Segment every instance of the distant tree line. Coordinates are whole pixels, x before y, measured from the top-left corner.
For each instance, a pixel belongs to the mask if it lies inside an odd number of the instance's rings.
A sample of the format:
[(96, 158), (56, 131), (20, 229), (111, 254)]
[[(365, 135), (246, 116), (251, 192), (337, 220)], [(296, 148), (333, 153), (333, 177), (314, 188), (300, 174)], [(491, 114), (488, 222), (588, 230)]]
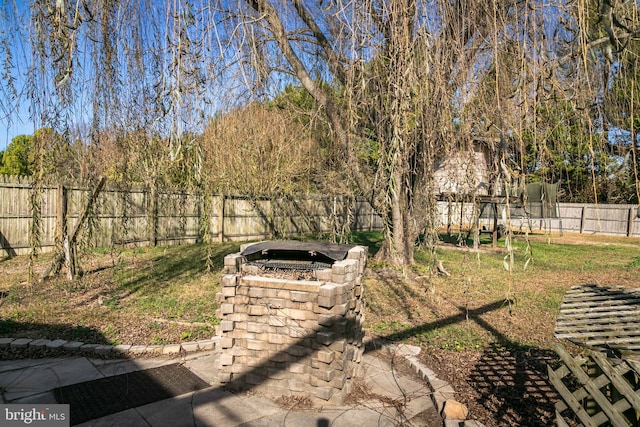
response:
[[(313, 116), (316, 110), (313, 99), (299, 86), (289, 85), (271, 101), (263, 103), (255, 102), (210, 120), (203, 132), (190, 134), (174, 161), (166, 162), (157, 172), (160, 184), (193, 187), (204, 170), (208, 188), (221, 193), (256, 196), (295, 193), (348, 193), (352, 190), (332, 161), (327, 125)], [(607, 143), (592, 152), (587, 144), (572, 141), (580, 141), (579, 117), (566, 103), (562, 109), (539, 108), (540, 119), (549, 124), (562, 117), (544, 138), (550, 146), (545, 159), (541, 162), (535, 135), (529, 132), (524, 134), (526, 150), (520, 160), (517, 152), (512, 155), (512, 162), (523, 162), (528, 182), (559, 182), (563, 202), (638, 203), (635, 180), (640, 168), (627, 144), (629, 136), (620, 131), (607, 136)], [(145, 137), (132, 134), (111, 145), (106, 137), (103, 144), (87, 146), (78, 141), (74, 144), (51, 129), (40, 129), (33, 135), (15, 136), (4, 152), (0, 150), (0, 175), (32, 175), (36, 169), (34, 138), (42, 138), (46, 149), (41, 163), (47, 176), (84, 182), (98, 176), (107, 176), (111, 182), (126, 184), (144, 184), (150, 159), (144, 159), (145, 152), (122, 147), (123, 143), (146, 148)], [(358, 153), (362, 161), (372, 163), (378, 161), (375, 143)], [(148, 148), (147, 155), (152, 155), (168, 145), (159, 138)], [(201, 165), (199, 171), (190, 166), (198, 163), (197, 156)]]

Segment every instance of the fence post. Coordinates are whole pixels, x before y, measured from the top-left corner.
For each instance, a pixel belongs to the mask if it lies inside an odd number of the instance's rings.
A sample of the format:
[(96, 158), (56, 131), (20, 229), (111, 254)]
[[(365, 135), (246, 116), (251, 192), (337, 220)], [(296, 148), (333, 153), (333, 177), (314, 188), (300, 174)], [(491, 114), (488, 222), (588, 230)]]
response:
[(149, 202), (147, 215), (148, 221), (148, 237), (149, 241), (152, 246), (157, 246), (157, 239), (158, 217), (157, 200), (158, 196), (157, 191), (157, 185), (154, 181), (150, 189)]
[(633, 234), (633, 224), (634, 218), (633, 211), (633, 207), (628, 208), (628, 213), (627, 232), (627, 237), (631, 237)]
[(223, 194), (219, 197), (221, 197), (221, 206), (219, 211), (218, 220), (218, 242), (224, 242), (224, 230), (225, 208), (225, 198), (226, 198), (224, 194)]
[(68, 205), (67, 198), (67, 189), (64, 185), (60, 183), (57, 187), (56, 202), (56, 238), (57, 242), (61, 244), (66, 234), (67, 226), (67, 209)]
[[(61, 183), (57, 184), (56, 201), (56, 250), (63, 252), (67, 269), (67, 279), (72, 280), (75, 274), (74, 261), (71, 253), (67, 231), (68, 189)], [(58, 274), (62, 264), (54, 266), (54, 274)]]
[(370, 231), (371, 232), (374, 228), (374, 220), (375, 220), (374, 216), (373, 199), (372, 202), (370, 204), (370, 213), (369, 226), (368, 231)]
[(585, 228), (586, 222), (586, 206), (583, 206), (582, 209), (581, 214), (580, 233), (581, 234), (583, 233)]

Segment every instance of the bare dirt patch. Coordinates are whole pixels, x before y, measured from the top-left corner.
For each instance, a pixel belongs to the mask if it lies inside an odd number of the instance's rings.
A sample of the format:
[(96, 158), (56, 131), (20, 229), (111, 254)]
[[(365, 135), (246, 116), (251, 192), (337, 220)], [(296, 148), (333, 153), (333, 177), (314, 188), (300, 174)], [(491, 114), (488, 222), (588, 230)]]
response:
[(557, 355), (547, 350), (533, 349), (519, 350), (489, 347), (481, 351), (441, 351), (422, 354), (422, 361), (433, 370), (439, 377), (448, 381), (457, 393), (457, 398), (469, 408), (471, 418), (478, 420), (488, 427), (524, 425), (531, 427), (555, 425), (555, 413), (554, 404), (560, 398), (548, 379), (546, 364), (557, 364)]

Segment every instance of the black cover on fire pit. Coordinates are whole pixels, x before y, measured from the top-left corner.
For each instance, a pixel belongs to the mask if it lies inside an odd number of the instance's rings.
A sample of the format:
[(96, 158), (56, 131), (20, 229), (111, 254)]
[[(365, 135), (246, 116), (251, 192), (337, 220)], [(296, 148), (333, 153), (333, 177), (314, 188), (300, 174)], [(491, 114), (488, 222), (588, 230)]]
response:
[(240, 255), (247, 256), (261, 253), (268, 256), (269, 252), (276, 253), (286, 252), (293, 256), (296, 252), (300, 253), (300, 258), (304, 259), (311, 253), (318, 253), (334, 261), (339, 261), (345, 259), (349, 250), (354, 247), (353, 245), (318, 242), (282, 241), (266, 241), (253, 244), (245, 248)]

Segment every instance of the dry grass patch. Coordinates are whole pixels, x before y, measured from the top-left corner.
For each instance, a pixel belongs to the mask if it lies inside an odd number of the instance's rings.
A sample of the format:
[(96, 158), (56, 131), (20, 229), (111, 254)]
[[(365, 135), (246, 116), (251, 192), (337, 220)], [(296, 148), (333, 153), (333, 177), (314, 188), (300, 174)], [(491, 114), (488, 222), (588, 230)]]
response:
[[(88, 254), (82, 262), (84, 275), (70, 283), (62, 277), (55, 277), (39, 283), (28, 284), (26, 275), (28, 259), (23, 256), (1, 262), (4, 274), (0, 280), (0, 290), (3, 296), (0, 308), (0, 336), (77, 340), (85, 342), (120, 344), (158, 344), (189, 341), (214, 335), (216, 302), (215, 295), (219, 290), (223, 255), (237, 250), (237, 245), (227, 244), (210, 248), (200, 245), (160, 248), (150, 248)], [(38, 260), (35, 271), (38, 276), (44, 271), (52, 257), (44, 255)], [(207, 256), (212, 256), (215, 267), (211, 273), (207, 271)]]

